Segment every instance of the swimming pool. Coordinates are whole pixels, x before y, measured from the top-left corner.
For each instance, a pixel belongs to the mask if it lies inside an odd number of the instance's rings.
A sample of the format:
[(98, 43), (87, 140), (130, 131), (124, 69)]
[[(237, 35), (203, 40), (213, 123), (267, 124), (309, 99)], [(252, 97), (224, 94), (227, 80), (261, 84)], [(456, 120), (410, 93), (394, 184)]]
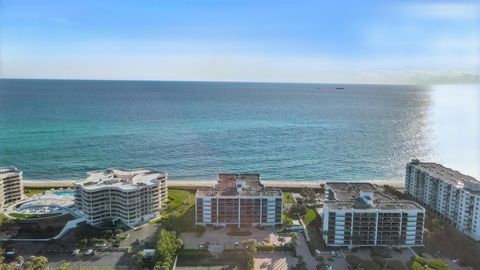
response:
[(73, 198), (74, 194), (74, 191), (57, 191), (53, 192), (53, 194), (61, 196), (72, 196)]

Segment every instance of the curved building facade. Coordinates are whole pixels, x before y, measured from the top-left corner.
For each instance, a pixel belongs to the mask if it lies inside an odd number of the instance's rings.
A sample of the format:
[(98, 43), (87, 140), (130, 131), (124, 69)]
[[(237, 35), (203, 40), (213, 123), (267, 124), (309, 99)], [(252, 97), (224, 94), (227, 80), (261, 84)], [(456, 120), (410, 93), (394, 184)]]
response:
[(163, 200), (167, 198), (168, 190), (166, 181), (167, 179), (167, 174), (156, 170), (144, 169), (131, 170), (121, 169), (106, 169), (108, 170), (90, 172), (86, 180), (76, 183), (74, 188), (75, 192), (75, 208), (83, 212), (89, 224), (96, 225), (107, 222), (121, 222), (129, 226), (135, 226), (146, 222), (151, 219), (159, 216), (163, 205)]
[(23, 197), (23, 182), (22, 184), (23, 179), (22, 172), (14, 167), (0, 167), (0, 207), (4, 207), (6, 205), (13, 203), (22, 199)]

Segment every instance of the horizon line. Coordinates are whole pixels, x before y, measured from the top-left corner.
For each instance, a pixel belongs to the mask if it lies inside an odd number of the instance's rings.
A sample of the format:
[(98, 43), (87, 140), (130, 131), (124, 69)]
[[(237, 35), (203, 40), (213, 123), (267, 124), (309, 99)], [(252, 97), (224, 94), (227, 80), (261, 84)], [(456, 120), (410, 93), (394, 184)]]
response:
[[(354, 82), (309, 82), (287, 81), (245, 81), (223, 80), (173, 80), (151, 79), (105, 79), (67, 78), (32, 78), (10, 77), (0, 77), (0, 80), (39, 80), (62, 81), (109, 81), (132, 82), (189, 82), (212, 83), (243, 83), (278, 84), (306, 84), (310, 85), (321, 84), (331, 84), (354, 85), (394, 85), (417, 86), (422, 86), (431, 85), (433, 84), (417, 83), (406, 83), (408, 82), (400, 83), (401, 82), (396, 83), (392, 82), (390, 83), (386, 82), (382, 83)], [(443, 84), (478, 84), (478, 82), (467, 82), (465, 83), (440, 83)]]

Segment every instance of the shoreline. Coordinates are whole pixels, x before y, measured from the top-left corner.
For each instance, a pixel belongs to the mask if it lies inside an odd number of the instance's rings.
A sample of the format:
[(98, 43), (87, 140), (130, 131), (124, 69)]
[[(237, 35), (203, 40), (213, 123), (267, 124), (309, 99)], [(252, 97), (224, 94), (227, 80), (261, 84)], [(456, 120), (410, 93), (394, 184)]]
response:
[[(404, 180), (386, 180), (375, 179), (371, 180), (355, 181), (321, 180), (305, 181), (269, 180), (260, 180), (266, 187), (285, 188), (318, 188), (320, 184), (323, 184), (327, 182), (366, 182), (378, 185), (383, 185), (387, 184), (396, 188), (404, 188)], [(73, 187), (74, 183), (82, 180), (23, 180), (24, 187), (31, 188), (66, 188)], [(167, 180), (168, 187), (192, 188), (205, 187), (213, 187), (218, 181), (214, 179), (210, 180), (202, 180)]]

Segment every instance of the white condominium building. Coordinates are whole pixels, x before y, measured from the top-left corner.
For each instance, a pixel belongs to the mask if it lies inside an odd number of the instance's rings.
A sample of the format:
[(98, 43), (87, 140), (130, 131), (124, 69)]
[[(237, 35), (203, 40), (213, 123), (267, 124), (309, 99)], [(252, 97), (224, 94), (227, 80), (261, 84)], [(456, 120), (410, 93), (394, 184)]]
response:
[(21, 171), (14, 167), (0, 167), (0, 207), (3, 207), (8, 204), (21, 200), (23, 197), (23, 176)]
[(283, 198), (281, 190), (272, 188), (265, 188), (260, 182), (258, 174), (232, 174), (222, 173), (218, 175), (218, 182), (216, 186), (212, 188), (201, 188), (196, 191), (196, 203), (195, 207), (196, 213), (196, 224), (207, 225), (211, 224), (216, 225), (240, 225), (244, 224), (259, 225), (273, 225), (282, 223), (282, 204)]
[(405, 193), (435, 213), (449, 222), (462, 232), (475, 240), (480, 240), (480, 181), (472, 177), (435, 163), (420, 162), (419, 160), (414, 160), (406, 165)]
[(108, 169), (104, 171), (89, 172), (89, 176), (86, 180), (76, 183), (74, 188), (75, 192), (75, 207), (79, 210), (83, 212), (89, 224), (96, 225), (107, 222), (114, 222), (119, 221), (129, 226), (135, 226), (144, 223), (153, 218), (159, 216), (162, 208), (163, 201), (167, 196), (167, 174), (153, 170), (145, 169), (128, 170), (122, 169)]
[(377, 246), (408, 247), (413, 246), (423, 246), (423, 237), (425, 209), (413, 201), (399, 201), (381, 192), (373, 185), (369, 183), (328, 182), (325, 187), (326, 193), (322, 216), (323, 223), (322, 227), (324, 240), (327, 246), (339, 247), (344, 246), (350, 247)]

